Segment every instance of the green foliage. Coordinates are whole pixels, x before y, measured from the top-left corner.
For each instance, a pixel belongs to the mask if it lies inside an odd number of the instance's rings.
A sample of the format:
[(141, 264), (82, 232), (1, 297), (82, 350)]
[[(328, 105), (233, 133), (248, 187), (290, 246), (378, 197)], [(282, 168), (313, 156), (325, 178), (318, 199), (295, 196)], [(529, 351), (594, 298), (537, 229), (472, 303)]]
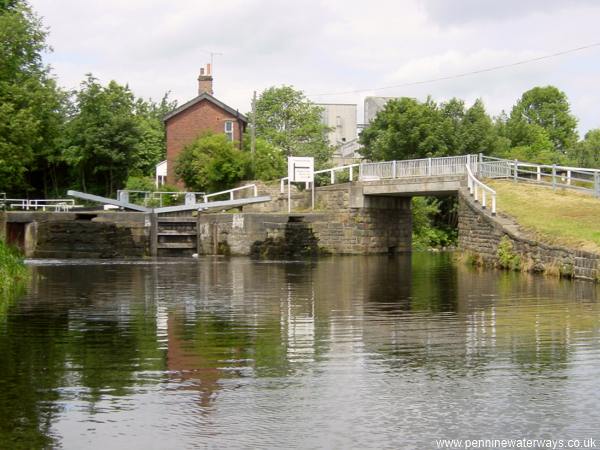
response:
[(503, 142), (498, 134), (481, 101), (477, 100), (470, 108), (466, 109), (463, 101), (454, 98), (447, 102), (438, 105), (430, 97), (424, 102), (405, 97), (390, 100), (370, 125), (361, 134), (360, 141), (365, 147), (362, 152), (367, 159), (376, 160), (396, 160), (457, 155), (469, 153), (492, 153), (502, 146)]
[[(64, 111), (63, 105), (64, 95), (49, 76), (48, 69), (42, 62), (42, 53), (49, 50), (45, 42), (46, 33), (39, 19), (32, 11), (25, 1), (4, 2), (0, 11), (0, 190), (12, 193), (41, 188), (40, 182), (48, 182), (46, 175), (52, 175), (51, 170), (56, 170), (55, 162)], [(36, 171), (43, 171), (42, 176), (36, 176)]]
[(248, 153), (238, 149), (235, 143), (228, 140), (224, 134), (207, 133), (185, 148), (178, 157), (175, 170), (176, 175), (185, 183), (188, 188), (200, 191), (212, 192), (231, 188), (237, 182), (246, 178), (249, 172), (250, 160)]
[(260, 180), (267, 181), (277, 179), (286, 176), (287, 162), (281, 150), (277, 148), (264, 139), (260, 138), (256, 138), (256, 152), (253, 157), (250, 153), (250, 140), (246, 137), (244, 140), (244, 150), (249, 154), (251, 170), (250, 178)]
[(441, 212), (441, 201), (435, 198), (417, 197), (413, 197), (411, 206), (413, 226), (413, 241), (412, 245), (413, 249), (422, 251), (434, 248), (443, 248), (453, 246), (456, 242), (456, 231), (435, 223), (435, 219)]
[(132, 158), (131, 172), (146, 175), (154, 173), (156, 164), (165, 159), (166, 155), (166, 139), (164, 124), (162, 119), (167, 113), (176, 108), (177, 102), (169, 99), (169, 94), (167, 92), (158, 104), (150, 100), (137, 99), (134, 106), (135, 116), (139, 130), (139, 139), (135, 146)]
[(123, 186), (128, 176), (141, 134), (140, 129), (134, 115), (134, 97), (129, 88), (112, 81), (105, 88), (89, 73), (79, 91), (75, 94), (76, 114), (67, 125), (67, 139), (69, 144), (64, 153), (64, 157), (68, 164), (76, 170), (80, 188), (84, 191), (109, 196), (117, 189)]
[(594, 129), (587, 132), (584, 139), (577, 144), (569, 153), (570, 161), (571, 159), (573, 165), (580, 167), (595, 168), (600, 168), (600, 129)]
[(272, 87), (262, 92), (256, 103), (256, 135), (282, 151), (284, 156), (312, 156), (319, 167), (330, 161), (332, 151), (327, 142), (326, 134), (328, 129), (321, 121), (322, 108), (315, 105), (306, 98), (303, 93), (290, 86), (282, 86), (280, 87)]
[(4, 242), (0, 240), (0, 304), (4, 297), (14, 289), (21, 282), (25, 279), (27, 273), (22, 258), (17, 251), (7, 246)]
[(151, 192), (157, 190), (154, 179), (150, 177), (136, 176), (130, 176), (127, 180), (125, 185), (125, 189), (130, 190), (147, 191)]
[(574, 146), (578, 138), (576, 129), (577, 121), (570, 111), (570, 107), (566, 94), (553, 86), (536, 87), (525, 92), (513, 107), (507, 123), (507, 133), (513, 147), (534, 145), (533, 142), (537, 142), (541, 139), (539, 130), (535, 129), (536, 125), (544, 131), (549, 142), (549, 150), (553, 149), (562, 154)]
[(515, 271), (520, 270), (521, 264), (521, 259), (519, 255), (514, 252), (512, 241), (506, 236), (503, 236), (498, 246), (497, 252), (499, 267)]

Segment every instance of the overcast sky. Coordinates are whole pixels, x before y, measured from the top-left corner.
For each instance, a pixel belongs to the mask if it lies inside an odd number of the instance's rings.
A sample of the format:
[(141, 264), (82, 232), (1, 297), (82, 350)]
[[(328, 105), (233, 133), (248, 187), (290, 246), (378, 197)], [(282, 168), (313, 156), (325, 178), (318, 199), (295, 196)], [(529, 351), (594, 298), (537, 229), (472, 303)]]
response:
[[(112, 79), (129, 85), (136, 95), (158, 99), (167, 91), (181, 103), (196, 96), (198, 68), (210, 61), (209, 51), (223, 53), (214, 57), (215, 96), (243, 113), (249, 110), (252, 93), (273, 85), (289, 84), (303, 90), (314, 102), (335, 103), (358, 103), (361, 123), (364, 96), (409, 96), (423, 99), (430, 95), (439, 102), (457, 95), (470, 103), (478, 97), (483, 99), (490, 113), (497, 114), (503, 109), (508, 111), (523, 92), (533, 86), (553, 84), (567, 93), (582, 132), (600, 126), (600, 46), (542, 61), (482, 74), (416, 86), (379, 90), (374, 88), (413, 82), (487, 68), (600, 42), (600, 0), (392, 0), (388, 1), (320, 0), (287, 1), (281, 0), (229, 0), (221, 2), (198, 0), (29, 0), (50, 31), (49, 42), (55, 51), (46, 57), (63, 87), (75, 88), (89, 71), (105, 83)], [(342, 92), (364, 90), (359, 93), (323, 96), (317, 94)]]

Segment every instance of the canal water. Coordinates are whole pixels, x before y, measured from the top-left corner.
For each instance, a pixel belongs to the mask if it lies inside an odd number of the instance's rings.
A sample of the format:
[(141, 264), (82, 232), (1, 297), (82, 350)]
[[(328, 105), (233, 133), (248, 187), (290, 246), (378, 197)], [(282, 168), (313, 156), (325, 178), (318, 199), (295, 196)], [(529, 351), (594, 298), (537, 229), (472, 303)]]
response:
[(133, 449), (239, 448), (436, 448), (436, 439), (600, 439), (600, 289), (592, 284), (493, 271), (478, 271), (454, 262), (449, 254), (416, 254), (409, 256), (332, 257), (300, 262), (259, 262), (244, 258), (201, 258), (197, 260), (122, 261), (30, 261), (31, 279), (27, 293), (16, 299), (4, 299), (0, 312), (0, 448)]

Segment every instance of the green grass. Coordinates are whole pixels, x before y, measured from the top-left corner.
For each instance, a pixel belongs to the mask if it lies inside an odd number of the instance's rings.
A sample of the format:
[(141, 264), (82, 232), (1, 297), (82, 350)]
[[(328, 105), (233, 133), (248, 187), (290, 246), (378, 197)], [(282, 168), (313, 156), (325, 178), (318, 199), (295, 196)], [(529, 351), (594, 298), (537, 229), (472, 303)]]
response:
[(497, 191), (497, 209), (499, 213), (503, 213), (512, 217), (517, 221), (524, 231), (543, 242), (571, 247), (596, 253), (600, 253), (600, 200), (592, 196), (568, 190), (561, 189), (554, 191), (550, 188), (522, 183), (515, 184), (510, 181), (489, 181), (488, 185)]
[(22, 259), (16, 250), (10, 248), (0, 240), (0, 304), (3, 297), (15, 289), (19, 284), (25, 280), (27, 273), (25, 266)]

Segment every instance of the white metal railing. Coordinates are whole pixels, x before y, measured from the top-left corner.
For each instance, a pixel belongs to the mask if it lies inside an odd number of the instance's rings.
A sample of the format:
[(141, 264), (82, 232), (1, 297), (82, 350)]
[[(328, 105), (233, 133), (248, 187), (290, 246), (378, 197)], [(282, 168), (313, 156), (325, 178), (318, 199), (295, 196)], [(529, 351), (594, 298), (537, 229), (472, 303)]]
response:
[(364, 163), (360, 165), (360, 179), (366, 181), (374, 179), (391, 179), (407, 177), (437, 176), (450, 175), (465, 175), (465, 165), (476, 166), (477, 160), (477, 155), (464, 155), (451, 157), (429, 158), (371, 163)]
[(593, 194), (597, 197), (600, 197), (600, 170), (585, 168), (567, 166), (539, 164), (497, 158), (480, 155), (479, 173), (482, 178), (502, 178), (511, 179), (516, 182), (523, 181), (552, 186), (554, 190), (558, 187), (577, 190)]
[(258, 196), (257, 190), (257, 186), (254, 184), (249, 184), (240, 187), (222, 191), (214, 193), (208, 194), (203, 194), (203, 200), (206, 204), (209, 198), (217, 196), (229, 194), (230, 200), (234, 200), (234, 193), (242, 190), (253, 189), (253, 195), (254, 197)]
[(0, 199), (0, 203), (13, 209), (32, 210), (40, 210), (44, 211), (48, 210), (61, 211), (68, 211), (74, 208), (81, 207), (81, 205), (76, 205), (74, 199), (16, 199), (6, 198), (5, 196)]
[(329, 173), (330, 175), (330, 180), (331, 184), (335, 184), (336, 180), (336, 172), (342, 172), (347, 170), (349, 177), (349, 181), (353, 181), (354, 177), (354, 168), (359, 167), (361, 164), (351, 164), (349, 165), (339, 166), (327, 169), (318, 170), (314, 172), (314, 175)]
[(495, 190), (494, 190), (483, 183), (474, 176), (469, 164), (465, 164), (465, 170), (467, 174), (467, 181), (468, 189), (470, 193), (473, 197), (476, 203), (477, 202), (481, 201), (481, 205), (484, 210), (487, 206), (487, 193), (491, 194), (491, 211), (492, 215), (496, 215), (496, 194)]
[[(357, 166), (359, 171), (358, 179), (363, 181), (409, 177), (455, 175), (465, 175), (465, 165), (469, 164), (473, 170), (476, 170), (478, 159), (477, 155), (464, 155), (460, 156), (394, 161), (354, 164), (315, 171), (314, 174), (330, 173), (331, 185), (336, 182), (335, 174), (340, 171), (349, 170), (349, 181), (353, 181), (354, 170)], [(285, 184), (289, 177), (280, 178), (280, 192), (283, 193), (285, 189)]]

